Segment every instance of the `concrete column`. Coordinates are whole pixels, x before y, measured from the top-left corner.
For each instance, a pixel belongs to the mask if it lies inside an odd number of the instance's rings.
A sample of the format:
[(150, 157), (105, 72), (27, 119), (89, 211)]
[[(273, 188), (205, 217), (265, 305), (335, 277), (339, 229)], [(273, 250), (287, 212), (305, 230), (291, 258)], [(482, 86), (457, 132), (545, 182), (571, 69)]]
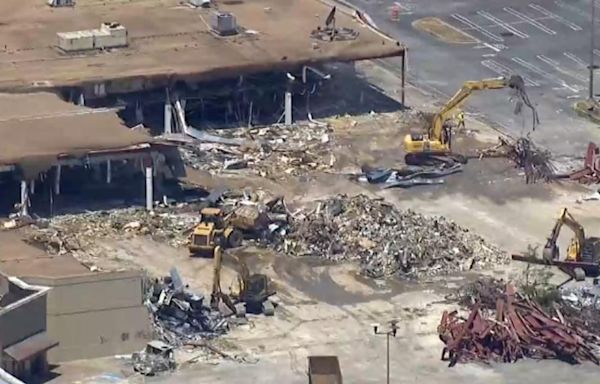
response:
[(35, 180), (31, 180), (30, 183), (29, 190), (31, 194), (35, 194)]
[(153, 208), (153, 167), (147, 167), (145, 168), (146, 190), (146, 209), (150, 212)]
[(112, 179), (112, 173), (111, 160), (107, 160), (106, 167), (106, 183), (109, 184), (111, 183)]
[(28, 189), (27, 183), (25, 180), (21, 180), (21, 202), (20, 213), (23, 217), (28, 215), (28, 206), (29, 202)]
[(169, 102), (165, 102), (164, 109), (164, 134), (168, 134), (172, 133), (172, 107), (170, 103)]
[(142, 103), (139, 101), (137, 101), (135, 107), (135, 115), (136, 123), (138, 124), (142, 124), (144, 120), (143, 107)]
[(288, 126), (292, 125), (292, 94), (289, 90), (285, 92), (285, 125)]
[(85, 106), (85, 97), (83, 92), (80, 92), (78, 96), (77, 105), (81, 106)]
[(60, 195), (60, 189), (61, 169), (61, 165), (57, 165), (56, 168), (54, 184), (54, 194), (56, 195)]

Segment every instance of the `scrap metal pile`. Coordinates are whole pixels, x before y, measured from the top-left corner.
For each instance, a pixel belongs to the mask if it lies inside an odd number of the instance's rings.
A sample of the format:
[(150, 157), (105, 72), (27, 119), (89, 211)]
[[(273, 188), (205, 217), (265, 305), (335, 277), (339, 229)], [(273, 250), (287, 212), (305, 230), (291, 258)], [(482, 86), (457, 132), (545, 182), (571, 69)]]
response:
[(215, 336), (225, 333), (228, 329), (228, 321), (217, 311), (212, 311), (210, 307), (205, 305), (204, 297), (188, 291), (176, 269), (171, 269), (170, 276), (165, 277), (161, 280), (156, 279), (149, 285), (147, 297), (145, 303), (152, 314), (155, 332), (165, 341), (174, 346), (182, 345), (187, 342)]
[(226, 171), (233, 172), (248, 170), (263, 177), (274, 178), (283, 175), (297, 176), (312, 170), (330, 169), (336, 161), (331, 152), (331, 129), (325, 124), (310, 123), (305, 125), (281, 126), (277, 125), (258, 128), (242, 128), (217, 130), (214, 134), (227, 139), (245, 139), (244, 144), (240, 145), (231, 145), (216, 143), (209, 143), (189, 144), (180, 148), (184, 161), (193, 168), (208, 171), (214, 174)]
[(516, 167), (524, 171), (527, 183), (534, 183), (541, 180), (547, 182), (553, 180), (556, 176), (556, 170), (551, 161), (551, 153), (547, 150), (541, 148), (534, 144), (532, 140), (527, 137), (521, 137), (515, 140), (501, 137), (499, 137), (499, 144), (493, 147), (480, 151), (480, 157), (505, 157), (513, 161)]
[(590, 361), (596, 364), (600, 363), (597, 352), (600, 345), (600, 338), (587, 326), (576, 320), (580, 316), (575, 312), (568, 312), (566, 307), (560, 303), (554, 303), (551, 307), (552, 312), (545, 310), (537, 303), (528, 297), (518, 293), (512, 285), (495, 280), (486, 280), (473, 285), (462, 297), (461, 303), (466, 305), (471, 309), (467, 318), (460, 316), (457, 311), (444, 312), (438, 328), (439, 337), (445, 344), (441, 359), (449, 361), (451, 367), (459, 362), (482, 361), (514, 362), (522, 358), (549, 359), (558, 359), (571, 363)]
[(296, 215), (287, 228), (279, 247), (287, 254), (303, 256), (315, 256), (330, 260), (351, 260), (360, 262), (364, 275), (376, 278), (392, 275), (407, 277), (419, 277), (436, 275), (468, 270), (507, 261), (507, 254), (487, 243), (479, 236), (443, 217), (427, 217), (409, 210), (400, 212), (392, 206), (379, 199), (372, 199), (364, 195), (351, 197), (341, 195), (318, 202), (318, 206), (311, 211)]

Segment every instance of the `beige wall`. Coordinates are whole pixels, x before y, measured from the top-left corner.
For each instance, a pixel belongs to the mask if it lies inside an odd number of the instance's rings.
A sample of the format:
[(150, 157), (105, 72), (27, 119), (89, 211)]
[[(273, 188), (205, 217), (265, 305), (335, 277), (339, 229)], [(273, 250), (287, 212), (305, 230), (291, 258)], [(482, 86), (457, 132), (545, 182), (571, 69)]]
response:
[(122, 272), (100, 273), (63, 278), (24, 277), (23, 279), (33, 284), (44, 285), (52, 288), (48, 295), (48, 336), (60, 342), (59, 346), (49, 351), (48, 358), (50, 362), (57, 362), (134, 352), (141, 349), (151, 336), (151, 324), (149, 314), (143, 303), (142, 276), (140, 272)]
[(29, 299), (25, 302), (13, 308), (8, 307), (0, 310), (0, 345), (7, 347), (19, 342), (46, 329), (46, 296), (42, 295)]

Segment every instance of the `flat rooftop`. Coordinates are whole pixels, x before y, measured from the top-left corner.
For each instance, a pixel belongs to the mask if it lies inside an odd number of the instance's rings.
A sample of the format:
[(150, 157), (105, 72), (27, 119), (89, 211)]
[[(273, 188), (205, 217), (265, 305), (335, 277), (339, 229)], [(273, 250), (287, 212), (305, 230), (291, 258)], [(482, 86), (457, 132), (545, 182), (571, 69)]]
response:
[(63, 255), (49, 255), (43, 250), (26, 243), (19, 232), (11, 231), (0, 231), (0, 272), (6, 275), (22, 277), (60, 277), (77, 276), (91, 274), (90, 270), (71, 256)]
[[(212, 79), (268, 70), (285, 70), (306, 64), (333, 61), (349, 61), (401, 55), (404, 51), (404, 46), (380, 33), (347, 10), (343, 11), (338, 7), (335, 26), (351, 28), (360, 33), (355, 40), (327, 42), (311, 38), (311, 31), (324, 24), (332, 5), (316, 0), (224, 0), (216, 2), (213, 9), (193, 8), (178, 0), (78, 0), (75, 7), (50, 8), (43, 0), (1, 0), (0, 5), (0, 90), (13, 92), (60, 87), (83, 86), (110, 81), (128, 81), (156, 79), (192, 78), (198, 80)], [(102, 52), (67, 54), (59, 52), (55, 47), (58, 33), (99, 28), (100, 24), (109, 21), (118, 22), (127, 28), (130, 46)], [(220, 37), (209, 30), (210, 13), (215, 9), (234, 13), (238, 23), (246, 32), (234, 36)]]
[(50, 93), (35, 93), (31, 94), (0, 94), (0, 138), (0, 165), (20, 165), (24, 162), (42, 162), (51, 164), (64, 155), (82, 156), (93, 152), (104, 151), (121, 151), (152, 142), (152, 138), (146, 134), (130, 129), (124, 125), (115, 110), (92, 109), (78, 106), (61, 100), (57, 95)]

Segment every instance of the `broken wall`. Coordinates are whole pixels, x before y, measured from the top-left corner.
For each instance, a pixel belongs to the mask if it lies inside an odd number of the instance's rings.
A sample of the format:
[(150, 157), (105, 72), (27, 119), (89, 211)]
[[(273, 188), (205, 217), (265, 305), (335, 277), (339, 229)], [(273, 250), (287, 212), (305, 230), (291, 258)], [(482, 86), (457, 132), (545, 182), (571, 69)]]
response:
[(26, 277), (25, 280), (31, 283), (53, 287), (48, 296), (48, 307), (47, 316), (49, 337), (60, 342), (57, 347), (48, 352), (48, 361), (57, 362), (135, 352), (141, 349), (151, 336), (151, 324), (149, 314), (143, 303), (143, 275), (137, 271), (126, 271), (89, 274), (57, 278), (37, 277)]

